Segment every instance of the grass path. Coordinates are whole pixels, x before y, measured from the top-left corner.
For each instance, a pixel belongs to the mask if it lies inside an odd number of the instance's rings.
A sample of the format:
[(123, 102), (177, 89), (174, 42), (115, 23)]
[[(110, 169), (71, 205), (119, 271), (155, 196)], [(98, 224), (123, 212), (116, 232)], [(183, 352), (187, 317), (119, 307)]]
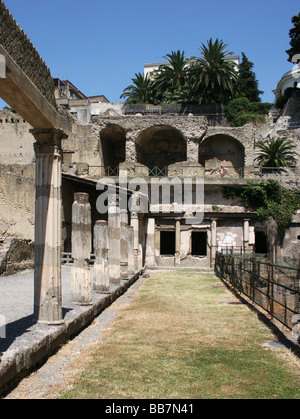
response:
[(239, 302), (213, 275), (193, 272), (156, 273), (143, 286), (132, 302), (123, 308), (119, 317), (114, 320), (113, 326), (106, 330), (103, 342), (99, 343), (89, 355), (82, 372), (77, 375), (59, 398), (146, 399), (218, 399), (241, 398), (296, 399), (300, 398), (300, 362), (288, 349), (267, 350), (262, 344), (275, 338), (271, 331), (259, 321), (256, 314), (243, 304), (231, 305), (227, 302)]

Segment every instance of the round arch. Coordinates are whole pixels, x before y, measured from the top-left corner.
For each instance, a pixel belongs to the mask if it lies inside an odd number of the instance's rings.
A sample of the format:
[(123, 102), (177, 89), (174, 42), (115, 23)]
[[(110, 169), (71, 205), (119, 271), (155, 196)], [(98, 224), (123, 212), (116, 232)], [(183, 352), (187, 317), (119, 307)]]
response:
[(115, 124), (111, 124), (101, 130), (100, 135), (100, 142), (102, 151), (103, 161), (103, 165), (106, 167), (117, 167), (121, 163), (125, 161), (126, 147), (126, 131), (121, 127)]
[(224, 167), (231, 167), (237, 172), (242, 173), (244, 169), (245, 159), (245, 148), (241, 142), (235, 138), (229, 135), (225, 134), (216, 134), (209, 137), (205, 138), (199, 147), (199, 163), (206, 168), (209, 167), (212, 162), (222, 165)]
[(185, 138), (180, 131), (173, 127), (168, 125), (161, 125), (157, 126), (154, 126), (147, 129), (142, 132), (137, 139), (136, 143), (137, 153), (137, 162), (143, 164), (149, 168), (156, 167), (161, 169), (175, 163), (186, 161), (187, 157), (187, 143)]

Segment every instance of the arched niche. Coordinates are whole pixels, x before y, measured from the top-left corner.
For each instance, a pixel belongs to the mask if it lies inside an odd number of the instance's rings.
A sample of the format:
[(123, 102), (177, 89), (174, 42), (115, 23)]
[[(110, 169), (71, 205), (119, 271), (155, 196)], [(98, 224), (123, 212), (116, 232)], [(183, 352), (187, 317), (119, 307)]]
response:
[(213, 168), (215, 166), (223, 167), (229, 170), (231, 169), (241, 176), (243, 175), (245, 160), (245, 147), (235, 138), (225, 134), (216, 134), (205, 139), (199, 146), (199, 163), (207, 169)]
[(183, 135), (174, 127), (165, 125), (154, 126), (143, 131), (139, 136), (136, 142), (137, 154), (137, 162), (142, 164), (150, 168), (158, 167), (160, 170), (173, 164), (187, 160), (187, 144)]
[(126, 135), (126, 131), (121, 127), (117, 125), (112, 124), (101, 130), (100, 135), (100, 140), (102, 152), (103, 162), (104, 167), (110, 167), (114, 168), (119, 166), (119, 164), (125, 161)]

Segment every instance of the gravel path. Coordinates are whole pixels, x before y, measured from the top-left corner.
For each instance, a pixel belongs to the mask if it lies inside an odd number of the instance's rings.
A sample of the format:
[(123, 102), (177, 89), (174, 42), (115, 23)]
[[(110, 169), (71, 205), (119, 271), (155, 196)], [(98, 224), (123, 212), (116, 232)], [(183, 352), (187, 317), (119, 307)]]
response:
[(108, 331), (110, 326), (113, 321), (120, 313), (124, 307), (130, 303), (141, 287), (147, 280), (146, 275), (138, 280), (129, 290), (106, 310), (87, 328), (76, 337), (65, 345), (54, 355), (38, 370), (25, 379), (10, 393), (4, 399), (51, 399), (56, 398), (59, 393), (65, 389), (69, 380), (80, 371), (89, 360), (88, 355), (89, 351), (96, 345), (103, 340), (103, 335), (104, 331)]

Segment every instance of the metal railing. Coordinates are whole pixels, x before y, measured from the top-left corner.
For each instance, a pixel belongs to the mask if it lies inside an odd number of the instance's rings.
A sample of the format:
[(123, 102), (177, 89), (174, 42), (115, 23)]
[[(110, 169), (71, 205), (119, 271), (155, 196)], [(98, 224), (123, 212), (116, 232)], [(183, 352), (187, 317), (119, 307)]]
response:
[(149, 168), (149, 176), (152, 177), (167, 177), (168, 175), (168, 167), (158, 168), (160, 167), (151, 167), (153, 168)]
[(267, 259), (265, 255), (260, 255), (240, 254), (223, 254), (217, 251), (216, 258), (215, 269), (218, 276), (230, 284), (237, 290), (245, 295), (266, 311), (273, 317), (290, 329), (293, 329), (293, 317), (300, 314), (299, 302), (300, 296), (300, 265), (298, 266), (288, 262), (279, 262), (273, 263)]
[[(296, 167), (288, 168), (284, 168), (253, 166), (249, 166), (236, 168), (232, 166), (224, 166), (206, 167), (199, 165), (186, 165), (180, 164), (175, 169), (173, 165), (169, 166), (161, 167), (154, 166), (149, 168), (144, 165), (144, 173), (142, 176), (138, 166), (135, 176), (154, 177), (181, 177), (203, 177), (207, 179), (221, 179), (250, 178), (248, 179), (257, 178), (270, 178), (285, 182), (292, 182), (296, 184), (300, 182), (300, 168)], [(105, 176), (112, 177), (118, 177), (120, 173), (120, 169), (119, 166), (100, 166), (90, 165), (88, 168), (88, 175), (91, 177), (101, 177)]]

